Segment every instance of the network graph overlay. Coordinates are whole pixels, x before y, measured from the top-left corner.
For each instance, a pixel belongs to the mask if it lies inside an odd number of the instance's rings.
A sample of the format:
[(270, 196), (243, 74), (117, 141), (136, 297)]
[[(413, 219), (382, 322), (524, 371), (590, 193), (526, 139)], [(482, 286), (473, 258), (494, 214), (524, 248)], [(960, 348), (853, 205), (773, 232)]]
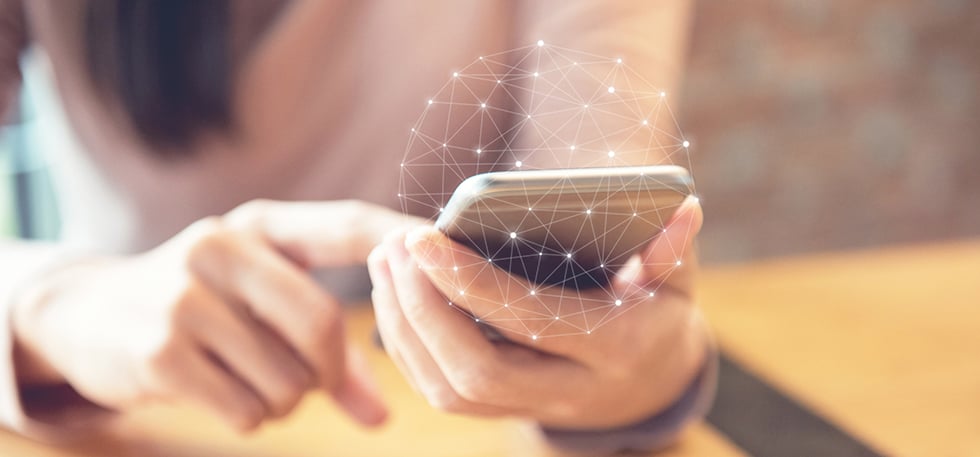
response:
[[(670, 94), (648, 82), (630, 67), (626, 56), (600, 56), (540, 42), (513, 50), (480, 57), (471, 63), (448, 73), (445, 85), (419, 104), (422, 114), (411, 129), (401, 168), (398, 197), (405, 212), (436, 217), (443, 212), (455, 188), (467, 177), (490, 171), (541, 170), (648, 165), (677, 165), (691, 171), (690, 142), (685, 139), (668, 104)], [(533, 193), (502, 196), (493, 205), (497, 212), (469, 212), (465, 223), (480, 227), (479, 236), (455, 240), (468, 247), (472, 255), (459, 256), (449, 277), (457, 277), (447, 302), (478, 322), (488, 324), (505, 334), (514, 333), (535, 339), (569, 335), (590, 334), (636, 306), (655, 303), (658, 285), (682, 265), (679, 245), (668, 265), (642, 265), (644, 248), (660, 233), (683, 198), (665, 198), (657, 192), (659, 182), (655, 176), (609, 177), (616, 192), (580, 193), (560, 181), (544, 195)], [(623, 284), (613, 279), (621, 268), (646, 268), (660, 272), (656, 279), (643, 284)], [(488, 273), (476, 277), (454, 273), (475, 268)], [(692, 182), (682, 194), (696, 195)], [(500, 211), (521, 212), (504, 217)], [(466, 294), (480, 289), (484, 294)]]

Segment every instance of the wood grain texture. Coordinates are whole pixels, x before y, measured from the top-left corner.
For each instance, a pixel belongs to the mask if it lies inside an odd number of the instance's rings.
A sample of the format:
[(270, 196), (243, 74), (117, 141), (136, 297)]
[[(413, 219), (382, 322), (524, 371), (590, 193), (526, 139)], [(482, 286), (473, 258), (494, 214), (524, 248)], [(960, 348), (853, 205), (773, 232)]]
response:
[(832, 421), (892, 456), (980, 456), (980, 240), (937, 245), (896, 248), (887, 250), (816, 256), (710, 270), (704, 274), (701, 301), (721, 344), (733, 358)]

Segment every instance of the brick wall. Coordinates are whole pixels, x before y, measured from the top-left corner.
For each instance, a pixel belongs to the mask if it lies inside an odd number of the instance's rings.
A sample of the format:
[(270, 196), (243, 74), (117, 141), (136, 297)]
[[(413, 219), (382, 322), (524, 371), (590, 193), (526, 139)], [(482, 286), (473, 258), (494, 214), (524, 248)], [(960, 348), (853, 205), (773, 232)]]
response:
[(683, 130), (693, 140), (694, 168), (707, 214), (701, 249), (707, 261), (731, 261), (828, 249), (840, 249), (975, 235), (980, 234), (980, 2), (968, 0), (864, 0), (827, 2), (808, 0), (749, 0), (736, 2), (701, 0), (697, 5), (681, 112)]

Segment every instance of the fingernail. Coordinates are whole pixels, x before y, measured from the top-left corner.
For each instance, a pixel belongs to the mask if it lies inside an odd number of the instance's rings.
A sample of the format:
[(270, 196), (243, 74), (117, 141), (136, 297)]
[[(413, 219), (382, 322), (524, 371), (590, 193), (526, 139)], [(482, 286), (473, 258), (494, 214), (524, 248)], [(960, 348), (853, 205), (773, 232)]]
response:
[(371, 367), (363, 353), (356, 347), (351, 347), (348, 356), (356, 377), (360, 379), (371, 394), (377, 398), (381, 399), (381, 389), (372, 373)]
[(688, 197), (674, 213), (666, 226), (666, 229), (676, 230), (675, 227), (690, 227), (694, 222), (692, 216), (684, 213), (694, 211), (697, 204), (693, 197)]
[(405, 245), (408, 249), (412, 249), (413, 246), (421, 242), (424, 242), (426, 233), (431, 229), (426, 226), (418, 226), (408, 231), (405, 236)]
[(430, 228), (424, 227), (419, 227), (411, 231), (406, 235), (405, 242), (405, 246), (412, 256), (423, 269), (432, 269), (439, 268), (441, 263), (440, 250), (441, 246), (431, 241), (428, 236)]
[(384, 285), (391, 282), (390, 272), (388, 266), (388, 261), (387, 250), (384, 246), (379, 246), (372, 251), (368, 258), (367, 265), (372, 282), (375, 286)]
[(409, 254), (405, 246), (405, 239), (403, 234), (396, 234), (388, 237), (385, 241), (385, 247), (390, 261), (399, 264), (404, 263)]
[(356, 420), (365, 426), (376, 426), (381, 424), (386, 420), (389, 413), (381, 396), (380, 389), (371, 374), (367, 363), (359, 352), (351, 351), (349, 355), (348, 372), (344, 387), (338, 392), (336, 398), (339, 404)]

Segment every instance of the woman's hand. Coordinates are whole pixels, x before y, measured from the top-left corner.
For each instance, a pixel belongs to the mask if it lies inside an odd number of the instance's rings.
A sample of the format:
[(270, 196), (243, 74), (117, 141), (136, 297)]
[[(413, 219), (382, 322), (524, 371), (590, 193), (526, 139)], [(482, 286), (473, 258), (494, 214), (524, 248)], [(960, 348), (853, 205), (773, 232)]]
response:
[(307, 268), (361, 263), (387, 230), (419, 223), (398, 213), (359, 202), (295, 203), (251, 202), (222, 217), (202, 219), (156, 249), (137, 256), (85, 260), (60, 269), (25, 289), (12, 308), (20, 384), (68, 384), (86, 399), (108, 409), (122, 410), (150, 402), (190, 401), (204, 407), (242, 431), (253, 429), (265, 420), (289, 414), (308, 390), (322, 388), (359, 422), (371, 425), (382, 422), (387, 412), (364, 368), (347, 357), (342, 311), (337, 302), (310, 278)]
[[(434, 406), (453, 412), (486, 415), (513, 415), (536, 419), (546, 426), (573, 429), (611, 428), (634, 423), (660, 412), (676, 400), (697, 374), (704, 361), (707, 345), (706, 330), (692, 299), (692, 276), (697, 268), (692, 243), (703, 219), (699, 204), (690, 198), (648, 248), (617, 274), (612, 285), (615, 296), (604, 290), (575, 291), (535, 285), (487, 265), (486, 259), (444, 236), (432, 227), (418, 228), (406, 235), (392, 236), (371, 253), (368, 262), (374, 285), (373, 297), (379, 328), (388, 353), (413, 384)], [(589, 334), (541, 338), (535, 335), (549, 324), (541, 317), (556, 309), (582, 310), (591, 323), (610, 312), (609, 301), (622, 300), (611, 312), (620, 315)], [(490, 342), (466, 313), (479, 317), (499, 309), (507, 303), (515, 318), (495, 321), (508, 341)], [(460, 284), (469, 285), (461, 293)]]

